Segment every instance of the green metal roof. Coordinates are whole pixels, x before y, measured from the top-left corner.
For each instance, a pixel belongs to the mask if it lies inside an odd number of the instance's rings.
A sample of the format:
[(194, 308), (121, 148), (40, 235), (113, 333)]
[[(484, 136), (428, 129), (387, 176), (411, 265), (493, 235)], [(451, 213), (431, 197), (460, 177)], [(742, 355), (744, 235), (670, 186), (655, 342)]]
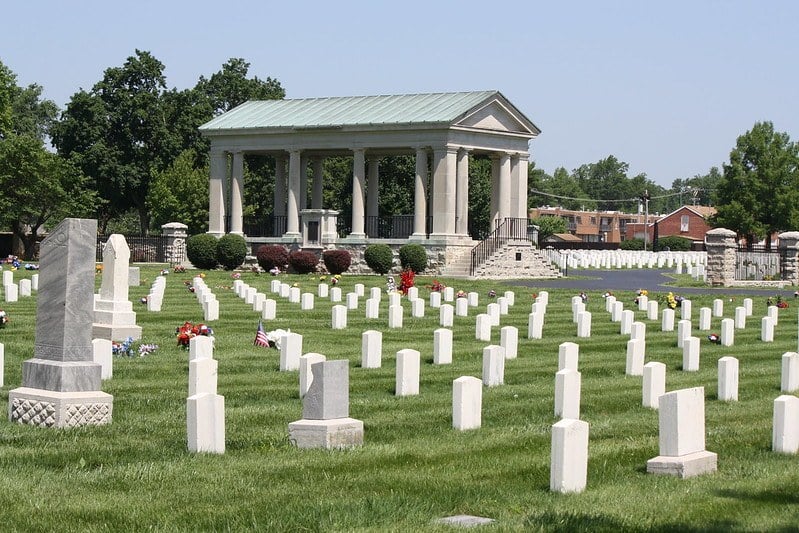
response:
[[(452, 123), (491, 98), (498, 97), (503, 101), (508, 102), (498, 91), (466, 92), (368, 96), (248, 101), (200, 126), (200, 130), (205, 132), (246, 129), (295, 129), (374, 125)], [(519, 112), (520, 118), (537, 128)]]

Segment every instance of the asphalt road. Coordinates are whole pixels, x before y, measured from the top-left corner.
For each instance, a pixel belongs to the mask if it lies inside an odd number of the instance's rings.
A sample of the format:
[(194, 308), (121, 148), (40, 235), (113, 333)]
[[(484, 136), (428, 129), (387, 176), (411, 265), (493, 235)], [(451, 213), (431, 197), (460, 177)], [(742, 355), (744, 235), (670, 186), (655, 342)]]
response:
[(677, 294), (717, 294), (753, 295), (765, 297), (780, 295), (786, 299), (793, 298), (795, 288), (787, 287), (782, 289), (772, 288), (742, 288), (676, 287), (664, 285), (675, 280), (665, 275), (674, 272), (670, 269), (633, 269), (591, 270), (569, 269), (569, 275), (591, 279), (573, 279), (568, 277), (564, 278), (547, 280), (515, 280), (510, 283), (516, 286), (520, 286), (543, 289), (550, 288), (563, 288), (584, 291), (609, 291), (646, 289), (651, 292), (666, 292), (671, 291)]

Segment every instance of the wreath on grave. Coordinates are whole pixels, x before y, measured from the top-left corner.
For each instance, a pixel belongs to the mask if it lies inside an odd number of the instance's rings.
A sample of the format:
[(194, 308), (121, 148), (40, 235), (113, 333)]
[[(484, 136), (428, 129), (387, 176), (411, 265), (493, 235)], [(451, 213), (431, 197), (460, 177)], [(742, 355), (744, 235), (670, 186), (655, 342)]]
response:
[(10, 321), (10, 319), (8, 315), (4, 310), (0, 310), (0, 328), (4, 328), (6, 324)]
[(399, 289), (403, 295), (407, 294), (409, 288), (413, 287), (415, 282), (415, 273), (412, 269), (408, 268), (401, 272), (401, 283)]
[(176, 328), (176, 332), (178, 345), (185, 348), (189, 348), (189, 343), (191, 339), (199, 335), (206, 336), (213, 336), (213, 330), (207, 325), (200, 323), (195, 325), (187, 321), (183, 325)]

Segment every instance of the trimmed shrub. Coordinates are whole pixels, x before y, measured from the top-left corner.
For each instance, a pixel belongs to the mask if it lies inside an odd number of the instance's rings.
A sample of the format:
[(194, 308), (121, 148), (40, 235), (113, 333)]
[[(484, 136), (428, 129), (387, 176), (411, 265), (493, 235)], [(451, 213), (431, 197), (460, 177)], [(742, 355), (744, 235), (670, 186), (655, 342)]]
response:
[(298, 251), (291, 252), (288, 259), (290, 267), (298, 274), (306, 274), (316, 271), (319, 259), (315, 253), (309, 251), (297, 250)]
[(619, 245), (619, 249), (624, 250), (630, 250), (634, 251), (643, 250), (644, 246), (644, 242), (643, 239), (629, 239), (627, 240), (621, 241)]
[(256, 254), (257, 261), (260, 267), (266, 271), (268, 271), (276, 267), (282, 270), (285, 268), (288, 263), (289, 253), (285, 247), (280, 245), (262, 245), (257, 249)]
[(656, 247), (655, 246), (656, 251), (662, 251), (668, 249), (671, 251), (690, 251), (692, 246), (692, 240), (679, 236), (674, 235), (661, 238), (659, 238)]
[(216, 256), (217, 262), (223, 266), (226, 270), (232, 270), (242, 265), (246, 257), (248, 249), (246, 241), (243, 236), (234, 234), (228, 234), (221, 237), (217, 243)]
[(188, 238), (186, 242), (186, 249), (187, 257), (192, 264), (197, 268), (202, 269), (214, 269), (217, 265), (216, 252), (218, 243), (218, 239), (212, 235), (207, 233), (194, 235)]
[(399, 254), (401, 265), (403, 269), (410, 269), (418, 274), (423, 272), (427, 268), (428, 260), (427, 254), (425, 248), (419, 244), (405, 244), (399, 250)]
[(393, 253), (391, 247), (385, 244), (372, 244), (367, 246), (364, 252), (364, 259), (367, 264), (376, 274), (383, 275), (389, 272), (393, 266)]
[(329, 273), (334, 275), (343, 273), (348, 270), (351, 264), (351, 253), (346, 250), (337, 249), (324, 251), (322, 255), (323, 261)]

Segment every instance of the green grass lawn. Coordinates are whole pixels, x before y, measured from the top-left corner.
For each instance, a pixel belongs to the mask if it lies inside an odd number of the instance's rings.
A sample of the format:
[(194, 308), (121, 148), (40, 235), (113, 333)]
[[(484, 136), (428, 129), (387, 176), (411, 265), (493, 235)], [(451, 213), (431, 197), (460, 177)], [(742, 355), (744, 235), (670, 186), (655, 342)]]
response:
[[(481, 377), (483, 343), (474, 340), (474, 316), (485, 309), (490, 288), (500, 293), (512, 287), (501, 282), (441, 280), (457, 289), (480, 292), (480, 306), (467, 317), (455, 317), (453, 365), (432, 366), (433, 330), (438, 327), (438, 312), (427, 307), (425, 319), (413, 319), (405, 301), (404, 329), (387, 330), (387, 298), (382, 299), (379, 320), (365, 320), (364, 298), (357, 311), (350, 311), (347, 330), (330, 330), (332, 303), (317, 297), (314, 311), (304, 311), (276, 295), (278, 319), (264, 323), (265, 329), (289, 329), (304, 336), (303, 352), (319, 352), (331, 359), (350, 359), (350, 415), (365, 422), (365, 445), (344, 451), (298, 450), (288, 443), (287, 424), (301, 417), (297, 372), (278, 372), (278, 351), (252, 346), (259, 315), (233, 293), (230, 273), (212, 271), (205, 280), (220, 302), (220, 320), (213, 323), (219, 367), (218, 390), (226, 402), (226, 454), (220, 455), (190, 454), (186, 445), (186, 399), (188, 388), (188, 352), (177, 348), (174, 331), (183, 321), (202, 322), (202, 307), (183, 284), (193, 273), (168, 275), (162, 313), (150, 313), (141, 303), (159, 267), (142, 267), (142, 285), (129, 290), (146, 341), (161, 345), (157, 352), (144, 358), (115, 358), (113, 379), (103, 383), (103, 390), (115, 396), (112, 425), (55, 431), (0, 422), (0, 500), (3, 531), (181, 531), (185, 530), (376, 531), (452, 530), (431, 521), (453, 514), (470, 514), (495, 518), (495, 530), (789, 530), (799, 525), (799, 457), (771, 453), (772, 401), (779, 395), (781, 355), (797, 349), (797, 306), (781, 310), (774, 343), (760, 342), (760, 319), (766, 312), (765, 297), (755, 297), (754, 313), (729, 349), (709, 343), (702, 332), (700, 372), (681, 372), (682, 350), (676, 347), (676, 332), (665, 333), (640, 310), (635, 319), (647, 323), (647, 360), (667, 364), (667, 390), (705, 386), (707, 449), (718, 454), (718, 473), (685, 480), (646, 474), (646, 461), (658, 454), (658, 413), (641, 407), (641, 378), (624, 376), (627, 336), (619, 335), (619, 324), (611, 322), (600, 293), (589, 293), (588, 310), (593, 312), (593, 338), (577, 340), (569, 300), (577, 291), (551, 290), (542, 340), (527, 340), (527, 321), (534, 290), (515, 287), (516, 303), (501, 324), (519, 327), (519, 358), (506, 362), (505, 385), (483, 390), (482, 429), (460, 433), (451, 428), (452, 380), (464, 375)], [(562, 495), (549, 492), (550, 444), (558, 345), (565, 341), (579, 342), (582, 379), (582, 419), (590, 423), (588, 485), (584, 494)], [(5, 381), (1, 403), (7, 407), (8, 390), (21, 385), (21, 362), (33, 356), (36, 296), (1, 306), (13, 320), (0, 333), (5, 349)], [(395, 352), (409, 347), (422, 352), (420, 396), (394, 397)], [(726, 354), (740, 358), (739, 403), (716, 401), (716, 360)], [(360, 369), (361, 333), (369, 328), (383, 330), (383, 368)], [(385, 287), (384, 277), (344, 276), (340, 284), (345, 294), (357, 283)], [(243, 273), (242, 280), (268, 293), (272, 276)], [(284, 276), (286, 280), (314, 293), (318, 280), (312, 276)], [(694, 326), (702, 306), (710, 306), (715, 295), (692, 297)], [(632, 310), (635, 287), (616, 295)], [(421, 298), (428, 298), (430, 278), (417, 278)], [(731, 317), (739, 296), (725, 303), (725, 317)], [(499, 344), (499, 328), (492, 329), (492, 343)], [(32, 273), (16, 272), (16, 280)], [(713, 318), (716, 333), (721, 319)]]

